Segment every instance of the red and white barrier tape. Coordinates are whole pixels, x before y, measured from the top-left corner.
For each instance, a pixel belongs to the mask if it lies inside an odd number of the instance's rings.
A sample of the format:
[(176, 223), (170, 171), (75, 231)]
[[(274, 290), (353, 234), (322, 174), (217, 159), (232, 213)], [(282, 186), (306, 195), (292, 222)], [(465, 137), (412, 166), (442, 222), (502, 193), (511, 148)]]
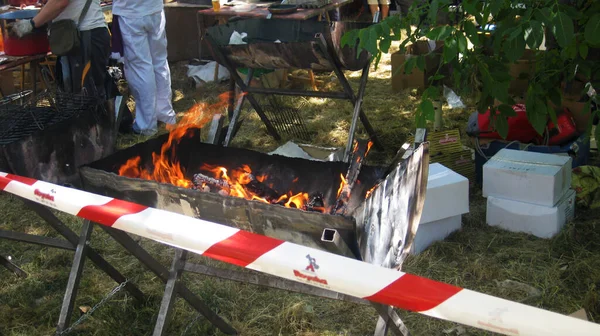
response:
[(32, 179), (0, 172), (0, 189), (24, 198), (85, 219), (229, 263), (288, 279), (332, 290), (341, 293), (451, 321), (507, 335), (581, 335), (600, 335), (600, 325), (533, 307), (390, 269), (343, 257), (327, 252), (295, 244), (175, 213), (169, 212)]

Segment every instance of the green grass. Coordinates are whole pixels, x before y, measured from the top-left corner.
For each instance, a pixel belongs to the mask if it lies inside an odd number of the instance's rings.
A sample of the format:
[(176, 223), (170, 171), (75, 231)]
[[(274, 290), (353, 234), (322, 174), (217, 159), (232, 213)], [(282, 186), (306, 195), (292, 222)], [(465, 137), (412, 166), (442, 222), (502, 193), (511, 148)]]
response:
[[(409, 258), (404, 265), (406, 271), (433, 279), (565, 314), (569, 314), (584, 307), (593, 321), (600, 321), (599, 291), (600, 283), (600, 231), (597, 213), (579, 211), (575, 221), (567, 225), (559, 235), (549, 240), (538, 239), (528, 235), (508, 232), (485, 226), (485, 201), (474, 188), (471, 192), (471, 212), (463, 217), (463, 229), (453, 234), (446, 240), (435, 244), (418, 256)], [(252, 336), (273, 335), (372, 335), (376, 321), (376, 312), (370, 307), (329, 300), (186, 273), (183, 278), (188, 287), (244, 335)], [(9, 256), (30, 275), (25, 279), (18, 278), (0, 266), (0, 335), (52, 335), (58, 317), (71, 263), (72, 252), (0, 240), (0, 254)], [(97, 227), (92, 235), (91, 246), (136, 283), (148, 297), (147, 302), (137, 302), (123, 290), (98, 310), (72, 334), (79, 335), (148, 335), (152, 332), (165, 285)], [(386, 147), (385, 152), (374, 152), (369, 159), (372, 163), (387, 163), (413, 130), (413, 114), (420, 97), (415, 91), (396, 93), (391, 91), (389, 76), (389, 57), (383, 59), (379, 69), (371, 73), (363, 107)], [(300, 108), (316, 145), (341, 146), (345, 144), (352, 106), (344, 101), (293, 98), (282, 100)], [(12, 195), (0, 194), (0, 228), (56, 237), (56, 233)], [(217, 94), (225, 90), (226, 86), (213, 84), (194, 89), (189, 86), (183, 64), (172, 66), (175, 109), (183, 113), (199, 101), (216, 101)], [(87, 261), (75, 307), (93, 306), (117, 285)], [(255, 113), (246, 114), (246, 121), (232, 145), (263, 151), (274, 149), (279, 145), (269, 136)], [(456, 324), (400, 310), (400, 315), (414, 335), (447, 335)], [(197, 314), (179, 298), (176, 302), (168, 335), (180, 335)], [(168, 268), (173, 254), (172, 249), (141, 238), (141, 244)], [(463, 129), (469, 112), (465, 110), (445, 113), (445, 127)], [(201, 318), (189, 328), (187, 335), (222, 335)], [(121, 136), (117, 145), (122, 148), (147, 139), (138, 136)], [(58, 214), (76, 232), (82, 223), (76, 218)], [(234, 267), (193, 255), (192, 261), (223, 267)], [(465, 328), (468, 335), (493, 335), (476, 329)], [(500, 286), (506, 280), (516, 281), (528, 286)], [(356, 89), (359, 72), (350, 73), (352, 84)], [(329, 86), (336, 87), (326, 74), (320, 76)], [(540, 294), (531, 296), (528, 285)], [(466, 99), (468, 105), (473, 106), (472, 100)], [(77, 308), (75, 318), (80, 316)]]

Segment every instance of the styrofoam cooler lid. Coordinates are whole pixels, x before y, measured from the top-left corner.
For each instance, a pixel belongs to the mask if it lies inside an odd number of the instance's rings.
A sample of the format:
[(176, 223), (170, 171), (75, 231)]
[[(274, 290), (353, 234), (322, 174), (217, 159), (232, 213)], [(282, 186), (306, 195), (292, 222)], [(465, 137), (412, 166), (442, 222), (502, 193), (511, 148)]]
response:
[(434, 163), (429, 165), (429, 172), (426, 196), (420, 223), (426, 223), (436, 221), (442, 219), (464, 214), (469, 212), (469, 182), (467, 178), (438, 163)]

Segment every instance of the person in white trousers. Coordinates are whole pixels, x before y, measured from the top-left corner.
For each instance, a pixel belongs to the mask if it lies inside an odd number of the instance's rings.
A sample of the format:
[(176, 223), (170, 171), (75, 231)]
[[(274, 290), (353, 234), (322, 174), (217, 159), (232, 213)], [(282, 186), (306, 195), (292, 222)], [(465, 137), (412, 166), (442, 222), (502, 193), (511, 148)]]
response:
[(176, 119), (171, 100), (172, 96), (170, 70), (167, 58), (167, 43), (165, 27), (166, 23), (164, 9), (163, 0), (114, 0), (112, 10), (114, 15), (118, 16), (124, 51), (124, 66), (125, 76), (135, 101), (135, 118), (131, 129), (135, 133), (145, 135), (154, 135), (157, 131), (158, 121), (168, 124), (174, 124)]

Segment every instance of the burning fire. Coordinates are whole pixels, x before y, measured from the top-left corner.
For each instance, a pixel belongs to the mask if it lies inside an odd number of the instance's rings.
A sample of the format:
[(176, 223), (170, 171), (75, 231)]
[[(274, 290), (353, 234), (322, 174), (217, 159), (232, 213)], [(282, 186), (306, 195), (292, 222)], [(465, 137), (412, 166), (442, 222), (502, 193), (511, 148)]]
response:
[(174, 144), (178, 144), (190, 129), (200, 128), (210, 121), (215, 114), (227, 106), (230, 94), (227, 92), (219, 95), (219, 103), (211, 105), (204, 103), (199, 103), (190, 108), (181, 120), (175, 125), (168, 125), (169, 136), (167, 141), (162, 145), (160, 153), (152, 153), (152, 172), (140, 166), (141, 159), (139, 156), (129, 159), (119, 170), (119, 175), (123, 176), (153, 180), (162, 183), (169, 183), (179, 187), (191, 188), (193, 185), (191, 180), (186, 179), (175, 152), (173, 151), (169, 155), (169, 150)]
[[(189, 130), (201, 128), (211, 120), (216, 113), (226, 107), (229, 99), (229, 92), (219, 95), (219, 103), (211, 105), (204, 103), (200, 103), (190, 108), (180, 122), (173, 126), (168, 127), (169, 135), (168, 140), (162, 145), (159, 153), (152, 153), (152, 164), (148, 169), (141, 166), (141, 156), (133, 157), (120, 167), (118, 173), (122, 176), (152, 180), (162, 183), (169, 183), (179, 187), (198, 189), (202, 191), (209, 191), (216, 188), (220, 195), (237, 197), (272, 204), (278, 204), (290, 208), (307, 209), (324, 213), (331, 211), (331, 207), (326, 207), (323, 203), (322, 195), (317, 196), (302, 192), (294, 194), (290, 191), (281, 194), (273, 189), (273, 185), (268, 183), (268, 175), (254, 175), (250, 167), (246, 165), (232, 169), (220, 166), (203, 165), (200, 169), (200, 173), (194, 175), (193, 181), (186, 177), (186, 172), (181, 166), (173, 146), (178, 144), (183, 137), (187, 135)], [(340, 174), (341, 182), (337, 194), (338, 198), (348, 183), (342, 173)], [(355, 142), (353, 149), (354, 153), (359, 148)], [(371, 147), (373, 142), (369, 142), (367, 152)], [(296, 183), (299, 178), (295, 178), (291, 183)]]
[[(227, 195), (272, 204), (279, 204), (290, 208), (307, 209), (309, 206), (310, 196), (306, 192), (301, 192), (294, 195), (290, 192), (281, 195), (272, 189), (274, 184), (268, 184), (268, 175), (253, 175), (251, 168), (247, 165), (243, 165), (239, 168), (230, 170), (221, 166), (213, 166), (205, 164), (200, 169), (201, 173), (196, 174), (194, 182), (196, 188), (203, 190), (209, 190), (216, 187), (221, 195)], [(324, 212), (325, 207), (315, 207), (310, 204), (310, 210)], [(297, 182), (297, 177), (293, 182)]]

